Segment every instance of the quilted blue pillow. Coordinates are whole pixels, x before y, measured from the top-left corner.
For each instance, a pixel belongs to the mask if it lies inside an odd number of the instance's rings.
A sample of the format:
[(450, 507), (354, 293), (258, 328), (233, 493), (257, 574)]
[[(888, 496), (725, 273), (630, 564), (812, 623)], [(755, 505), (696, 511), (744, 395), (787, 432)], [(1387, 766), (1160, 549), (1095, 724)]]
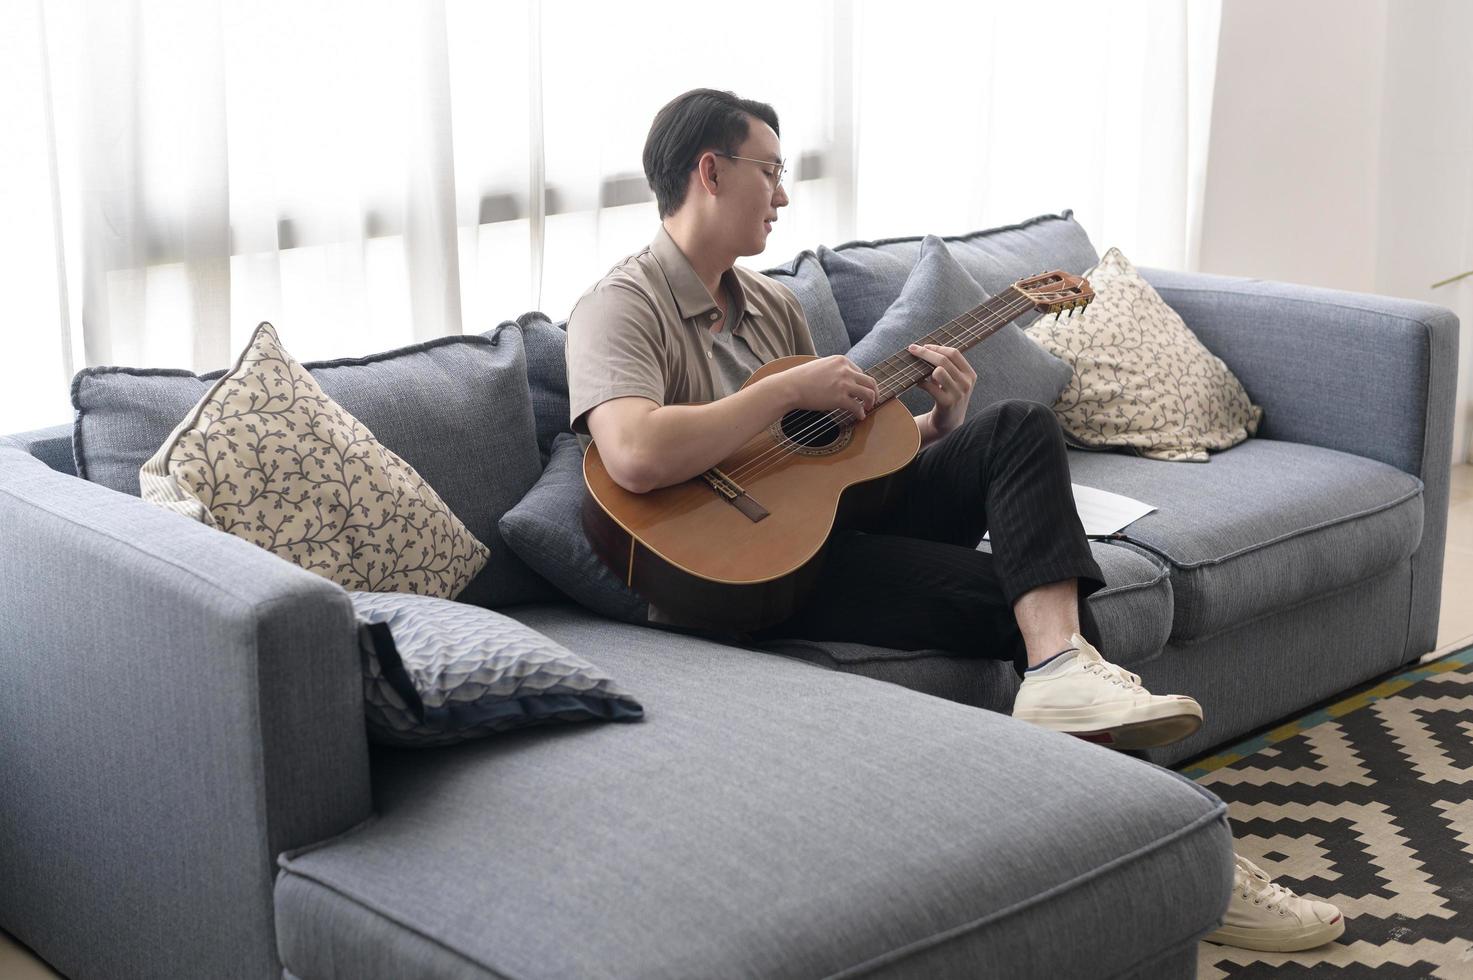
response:
[(505, 730), (546, 723), (591, 720), (635, 721), (643, 717), (643, 708), (596, 667), (541, 634), (500, 613), (450, 600), (402, 593), (351, 592), (359, 623), (366, 713), (371, 739), (385, 744), (414, 747), (454, 743)]
[[(899, 295), (875, 325), (850, 351), (848, 356), (864, 370), (871, 367), (989, 298), (987, 293), (956, 259), (946, 242), (935, 236), (927, 236), (922, 243), (920, 254)], [(968, 419), (993, 402), (1008, 399), (1023, 399), (1051, 406), (1072, 378), (1072, 368), (1030, 339), (1012, 322), (963, 353), (978, 375), (967, 409)], [(924, 390), (914, 386), (900, 395), (900, 399), (915, 415), (929, 410), (934, 403)]]

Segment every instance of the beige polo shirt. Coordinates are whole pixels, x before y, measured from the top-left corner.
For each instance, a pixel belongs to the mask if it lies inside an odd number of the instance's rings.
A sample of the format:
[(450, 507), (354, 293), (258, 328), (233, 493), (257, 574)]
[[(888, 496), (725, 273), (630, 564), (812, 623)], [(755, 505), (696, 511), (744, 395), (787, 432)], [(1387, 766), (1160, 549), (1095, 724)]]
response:
[[(650, 245), (620, 262), (578, 300), (567, 323), (567, 365), (572, 429), (587, 436), (586, 414), (599, 404), (618, 397), (641, 396), (662, 405), (710, 402), (727, 393), (715, 361), (720, 355), (710, 325), (721, 317), (717, 304), (663, 225)], [(726, 325), (733, 347), (742, 344), (762, 363), (784, 356), (816, 353), (801, 306), (790, 289), (756, 272), (736, 267), (723, 274), (722, 285), (731, 297)]]

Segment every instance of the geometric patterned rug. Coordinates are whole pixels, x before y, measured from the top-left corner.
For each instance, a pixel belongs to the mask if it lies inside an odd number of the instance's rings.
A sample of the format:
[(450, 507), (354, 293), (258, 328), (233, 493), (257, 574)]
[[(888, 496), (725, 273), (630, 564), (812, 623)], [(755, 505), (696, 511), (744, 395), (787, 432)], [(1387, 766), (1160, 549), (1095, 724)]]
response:
[(1346, 918), (1346, 931), (1336, 943), (1298, 954), (1256, 952), (1205, 943), (1199, 944), (1199, 978), (1217, 978), (1473, 978), (1473, 646), (1407, 672), (1180, 770), (1227, 802), (1237, 850), (1287, 887), (1337, 904)]

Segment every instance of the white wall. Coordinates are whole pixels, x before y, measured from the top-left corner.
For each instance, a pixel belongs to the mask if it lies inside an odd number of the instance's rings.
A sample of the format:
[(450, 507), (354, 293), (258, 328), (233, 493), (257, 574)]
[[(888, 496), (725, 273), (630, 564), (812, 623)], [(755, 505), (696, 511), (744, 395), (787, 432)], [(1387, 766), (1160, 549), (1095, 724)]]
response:
[(1392, 4), (1388, 24), (1376, 288), (1378, 292), (1437, 303), (1455, 309), (1461, 320), (1458, 414), (1454, 434), (1454, 459), (1473, 460), (1473, 277), (1432, 291), (1429, 284), (1473, 268), (1473, 62), (1468, 51), (1473, 35), (1473, 5), (1461, 0), (1423, 0), (1414, 4)]
[(1399, 4), (1383, 0), (1304, 0), (1291, 4), (1258, 0), (1225, 0), (1223, 14), (1203, 216), (1202, 271), (1284, 280), (1423, 300), (1454, 308), (1463, 322), (1458, 418), (1454, 435), (1454, 459), (1469, 459), (1470, 384), (1473, 370), (1473, 280), (1432, 291), (1430, 283), (1473, 267), (1473, 64), (1465, 50), (1473, 32), (1473, 5), (1451, 0)]

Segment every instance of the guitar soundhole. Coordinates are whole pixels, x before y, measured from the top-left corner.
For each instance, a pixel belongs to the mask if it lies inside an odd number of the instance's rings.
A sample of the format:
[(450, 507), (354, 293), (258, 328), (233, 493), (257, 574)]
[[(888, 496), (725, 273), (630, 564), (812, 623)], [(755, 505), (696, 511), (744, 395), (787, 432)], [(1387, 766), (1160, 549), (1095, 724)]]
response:
[(831, 414), (819, 411), (797, 410), (784, 415), (780, 423), (783, 437), (806, 449), (817, 450), (833, 447), (845, 433), (837, 423)]

